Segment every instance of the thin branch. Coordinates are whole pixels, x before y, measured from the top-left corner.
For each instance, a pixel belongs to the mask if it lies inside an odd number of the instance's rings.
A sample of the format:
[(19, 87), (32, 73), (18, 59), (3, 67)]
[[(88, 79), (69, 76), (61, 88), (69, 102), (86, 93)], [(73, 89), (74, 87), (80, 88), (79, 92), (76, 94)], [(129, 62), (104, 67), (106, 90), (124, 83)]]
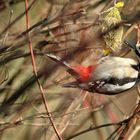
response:
[(140, 21), (138, 21), (137, 26), (138, 27), (137, 32), (137, 44), (136, 44), (139, 48), (140, 46)]
[(137, 133), (140, 132), (140, 125), (136, 127), (134, 131), (132, 131), (132, 132), (128, 138), (128, 140), (132, 140)]
[(132, 127), (133, 126), (132, 121), (133, 123), (134, 119), (136, 119), (137, 114), (140, 113), (140, 101), (139, 103), (133, 114), (128, 118), (116, 123), (112, 123), (104, 124), (93, 127), (91, 127), (87, 129), (77, 133), (65, 139), (65, 140), (69, 140), (85, 133), (90, 132), (88, 131), (92, 131), (102, 128), (112, 126), (122, 126), (123, 128), (121, 131), (121, 133), (119, 137), (119, 139), (123, 139), (124, 138), (126, 133), (127, 133), (129, 127), (127, 126), (131, 126)]
[(118, 132), (119, 132), (122, 127), (121, 124), (119, 127), (115, 129), (112, 133), (106, 140), (109, 140), (113, 138), (111, 137), (116, 137)]
[[(37, 78), (37, 83), (39, 87), (40, 91), (40, 93), (42, 97), (46, 111), (47, 115), (48, 113), (49, 119), (56, 134), (59, 140), (63, 140), (58, 131), (53, 119), (49, 109), (48, 104), (45, 97), (45, 93), (43, 88), (41, 84), (40, 83), (39, 79)], [(32, 43), (30, 36), (30, 32), (27, 33), (28, 37), (29, 44), (29, 48), (31, 55), (32, 64), (34, 75), (37, 77), (38, 75), (36, 65), (35, 58), (33, 50)], [(28, 0), (25, 0), (26, 14), (26, 18), (27, 30), (28, 30), (30, 26), (29, 22), (28, 11)]]
[[(8, 25), (6, 26), (8, 27), (3, 28), (5, 29), (1, 31), (0, 36), (0, 37), (10, 28), (20, 19), (25, 15), (25, 11), (22, 13), (17, 17)], [(33, 5), (34, 5), (37, 0), (33, 0), (31, 4), (29, 5), (28, 10), (30, 10)]]
[(125, 126), (122, 131), (119, 137), (119, 139), (123, 139), (127, 137), (126, 136), (129, 130), (136, 125), (136, 121), (137, 122), (139, 118), (138, 119), (137, 114), (139, 114), (140, 112), (140, 100), (139, 102), (131, 117), (129, 117), (128, 121), (125, 125)]
[[(73, 1), (69, 0), (71, 1), (69, 1), (65, 4), (60, 12), (61, 13), (59, 13), (55, 16), (52, 18), (45, 18), (42, 20), (38, 22), (33, 25), (28, 29), (27, 29), (21, 33), (21, 34), (17, 36), (17, 40), (18, 39), (25, 35), (29, 32), (38, 27), (43, 26), (43, 27), (53, 23), (59, 20), (61, 20), (61, 19), (63, 16), (62, 15), (67, 12), (64, 11), (68, 5), (72, 2), (75, 2)], [(95, 2), (93, 6), (92, 4), (92, 8), (94, 8), (102, 4), (103, 3), (105, 2), (101, 0), (99, 1), (97, 1), (96, 4)]]
[(125, 122), (123, 121), (127, 121), (126, 120), (116, 123), (111, 123), (99, 125), (100, 126), (91, 127), (87, 129), (77, 133), (65, 139), (65, 140), (69, 140), (83, 134), (88, 132), (91, 131), (92, 131), (106, 127), (112, 126), (116, 126), (117, 125), (118, 126), (123, 124)]

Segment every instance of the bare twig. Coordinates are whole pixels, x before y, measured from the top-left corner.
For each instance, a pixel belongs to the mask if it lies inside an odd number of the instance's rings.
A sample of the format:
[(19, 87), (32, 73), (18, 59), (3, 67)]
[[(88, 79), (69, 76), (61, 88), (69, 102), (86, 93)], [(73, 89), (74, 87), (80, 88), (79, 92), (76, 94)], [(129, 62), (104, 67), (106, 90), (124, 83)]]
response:
[[(51, 113), (50, 112), (50, 108), (49, 110), (48, 104), (45, 97), (45, 93), (43, 88), (41, 84), (40, 83), (39, 79), (37, 77), (37, 83), (39, 87), (40, 91), (44, 104), (46, 111), (47, 115), (48, 113), (49, 119), (55, 132), (58, 137), (59, 140), (62, 140), (62, 138), (59, 133), (52, 117)], [(28, 35), (29, 47), (31, 55), (32, 64), (33, 68), (33, 71), (36, 77), (38, 76), (36, 65), (34, 54), (32, 46), (32, 42), (30, 36), (30, 32), (28, 32), (27, 35)], [(26, 14), (26, 18), (27, 30), (28, 30), (30, 26), (29, 24), (28, 9), (28, 0), (25, 0)]]
[[(25, 11), (22, 13), (17, 17), (8, 25), (7, 24), (7, 28), (6, 26), (5, 29), (0, 33), (0, 37), (1, 36), (10, 28), (20, 19), (25, 15)], [(37, 0), (33, 0), (31, 4), (29, 5), (28, 10), (30, 10), (33, 5), (34, 5)]]
[(122, 120), (121, 122), (115, 123), (109, 123), (100, 125), (93, 127), (91, 127), (87, 129), (77, 133), (65, 139), (65, 140), (69, 140), (83, 134), (89, 132), (89, 131), (93, 131), (101, 128), (112, 126), (119, 126), (123, 124), (124, 123)]
[(137, 30), (137, 44), (136, 44), (139, 48), (140, 46), (140, 21), (138, 21), (137, 24), (138, 29)]

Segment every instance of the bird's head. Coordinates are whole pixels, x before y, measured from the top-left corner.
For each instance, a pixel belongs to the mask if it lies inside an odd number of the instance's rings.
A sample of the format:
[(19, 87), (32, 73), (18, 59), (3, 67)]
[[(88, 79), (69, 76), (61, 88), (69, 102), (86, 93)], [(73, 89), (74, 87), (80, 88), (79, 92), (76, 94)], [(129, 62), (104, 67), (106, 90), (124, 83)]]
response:
[(138, 66), (136, 68), (139, 72), (138, 80), (139, 79), (140, 81), (140, 46), (136, 45), (135, 44), (131, 42), (131, 43), (125, 40), (124, 43), (126, 44), (134, 50), (135, 54), (136, 54), (139, 61)]
[(139, 60), (140, 60), (140, 46), (137, 45), (131, 42), (131, 43), (128, 41), (124, 40), (125, 45), (126, 44), (133, 49)]

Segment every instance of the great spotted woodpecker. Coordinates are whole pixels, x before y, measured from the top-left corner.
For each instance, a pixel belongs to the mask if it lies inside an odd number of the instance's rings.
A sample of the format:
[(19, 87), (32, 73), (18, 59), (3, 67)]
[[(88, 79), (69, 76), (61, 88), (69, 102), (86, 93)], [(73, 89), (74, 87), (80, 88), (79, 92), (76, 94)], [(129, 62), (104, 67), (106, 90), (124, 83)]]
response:
[(59, 63), (65, 67), (68, 73), (72, 75), (76, 80), (70, 83), (67, 83), (63, 85), (64, 87), (79, 88), (91, 92), (96, 92), (101, 94), (112, 95), (120, 93), (127, 90), (131, 88), (137, 83), (139, 75), (139, 63), (136, 61), (130, 58), (126, 58), (111, 56), (107, 56), (100, 59), (97, 63), (97, 65), (83, 66), (71, 66), (59, 57), (52, 54), (47, 54), (47, 56), (57, 63)]

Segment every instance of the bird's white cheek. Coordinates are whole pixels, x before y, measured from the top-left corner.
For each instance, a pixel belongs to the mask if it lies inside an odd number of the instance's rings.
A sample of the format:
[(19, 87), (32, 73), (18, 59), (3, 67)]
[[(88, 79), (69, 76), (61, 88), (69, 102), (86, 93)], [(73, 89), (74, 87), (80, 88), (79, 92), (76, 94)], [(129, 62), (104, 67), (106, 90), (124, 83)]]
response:
[(120, 85), (116, 85), (106, 84), (100, 89), (98, 90), (102, 92), (106, 91), (107, 93), (107, 91), (110, 92), (115, 93), (119, 92), (132, 88), (135, 84), (135, 82), (130, 82), (132, 83), (128, 83), (121, 86)]

